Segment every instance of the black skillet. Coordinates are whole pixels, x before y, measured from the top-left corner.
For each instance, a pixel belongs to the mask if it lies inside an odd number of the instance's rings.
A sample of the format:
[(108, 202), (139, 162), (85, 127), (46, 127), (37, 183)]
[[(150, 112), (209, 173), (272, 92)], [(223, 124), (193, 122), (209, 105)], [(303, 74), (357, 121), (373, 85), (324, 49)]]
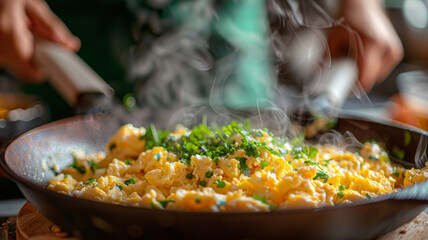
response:
[[(281, 210), (263, 213), (207, 213), (168, 211), (109, 204), (67, 196), (46, 189), (47, 182), (55, 173), (50, 169), (55, 161), (62, 169), (72, 163), (71, 151), (77, 147), (89, 153), (103, 151), (106, 143), (119, 126), (119, 122), (108, 116), (98, 116), (91, 115), (71, 118), (48, 124), (30, 131), (12, 142), (2, 154), (1, 165), (7, 175), (15, 181), (28, 200), (39, 209), (41, 213), (75, 236), (87, 239), (135, 239), (139, 238), (152, 239), (294, 239), (370, 239), (392, 230), (411, 220), (428, 206), (428, 180), (393, 194), (351, 204), (307, 210)], [(389, 150), (395, 147), (405, 151), (405, 162), (419, 168), (425, 164), (428, 135), (422, 131), (368, 121), (348, 118), (340, 118), (335, 128), (339, 132), (350, 131), (361, 142), (373, 139), (383, 142)], [(404, 138), (410, 133), (411, 141), (406, 145)]]

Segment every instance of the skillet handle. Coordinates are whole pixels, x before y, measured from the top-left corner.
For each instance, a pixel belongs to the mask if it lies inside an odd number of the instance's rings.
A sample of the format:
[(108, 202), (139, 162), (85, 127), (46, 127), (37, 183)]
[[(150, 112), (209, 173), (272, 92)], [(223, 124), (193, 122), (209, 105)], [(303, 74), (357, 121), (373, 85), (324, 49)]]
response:
[(65, 99), (69, 105), (74, 107), (78, 104), (81, 97), (85, 95), (106, 96), (110, 98), (114, 96), (114, 90), (79, 57), (74, 52), (54, 43), (40, 39), (36, 39), (35, 44), (35, 61), (47, 74), (49, 79), (52, 84), (61, 94)]

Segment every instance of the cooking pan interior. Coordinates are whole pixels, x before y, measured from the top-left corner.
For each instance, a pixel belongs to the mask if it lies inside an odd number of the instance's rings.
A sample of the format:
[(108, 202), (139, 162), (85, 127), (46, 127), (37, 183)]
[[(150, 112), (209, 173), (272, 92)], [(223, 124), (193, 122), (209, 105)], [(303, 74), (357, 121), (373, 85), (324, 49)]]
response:
[[(141, 237), (141, 235), (132, 235), (132, 231), (150, 232), (148, 236), (157, 236), (158, 238), (187, 237), (197, 233), (205, 234), (213, 225), (222, 226), (207, 238), (228, 236), (254, 238), (267, 237), (262, 233), (269, 232), (268, 238), (277, 238), (284, 236), (303, 238), (309, 237), (328, 238), (368, 238), (373, 237), (397, 227), (413, 218), (426, 207), (426, 202), (389, 200), (381, 201), (322, 209), (312, 210), (280, 211), (268, 213), (257, 213), (203, 214), (173, 212), (113, 205), (65, 196), (46, 189), (47, 181), (55, 175), (55, 165), (62, 169), (71, 164), (73, 160), (71, 153), (77, 148), (89, 153), (103, 151), (107, 142), (122, 123), (109, 115), (97, 116), (91, 115), (72, 118), (48, 124), (31, 131), (12, 142), (3, 155), (1, 163), (6, 173), (16, 181), (26, 197), (49, 218), (79, 236), (94, 238), (107, 237), (102, 234), (112, 234), (119, 238)], [(421, 131), (350, 118), (340, 118), (335, 127), (336, 131), (342, 133), (349, 131), (361, 142), (373, 139), (384, 143), (389, 150), (396, 148), (403, 151), (405, 161), (420, 168), (426, 161), (427, 134)], [(313, 231), (305, 231), (309, 220)], [(247, 224), (245, 229), (240, 229), (241, 224)], [(133, 230), (129, 230), (130, 225), (137, 227)], [(264, 229), (259, 229), (258, 224), (262, 224)], [(290, 228), (283, 228), (287, 223)], [(366, 228), (365, 232), (360, 230)]]
[[(45, 187), (49, 179), (55, 175), (55, 169), (63, 169), (72, 163), (73, 159), (71, 153), (76, 150), (82, 150), (88, 154), (106, 150), (105, 147), (109, 139), (123, 123), (120, 119), (110, 115), (87, 115), (64, 120), (46, 125), (28, 133), (14, 141), (7, 149), (6, 160), (7, 167), (14, 173), (24, 179), (40, 186)], [(402, 157), (405, 165), (417, 168), (423, 168), (427, 159), (426, 154), (428, 141), (425, 132), (415, 129), (410, 129), (363, 120), (355, 118), (345, 117), (339, 119), (334, 129), (339, 134), (350, 133), (361, 142), (375, 140), (384, 144), (394, 160), (398, 161)], [(219, 122), (219, 118), (224, 124), (228, 119), (218, 117), (210, 120)], [(187, 125), (193, 125), (196, 120), (187, 121)], [(265, 125), (273, 126), (272, 122), (264, 122)], [(399, 151), (401, 156), (393, 156)], [(165, 123), (157, 126), (162, 128)], [(141, 123), (142, 127), (148, 124)], [(172, 125), (170, 122), (165, 125)], [(253, 125), (260, 125), (259, 122)], [(282, 130), (277, 128), (277, 132)]]

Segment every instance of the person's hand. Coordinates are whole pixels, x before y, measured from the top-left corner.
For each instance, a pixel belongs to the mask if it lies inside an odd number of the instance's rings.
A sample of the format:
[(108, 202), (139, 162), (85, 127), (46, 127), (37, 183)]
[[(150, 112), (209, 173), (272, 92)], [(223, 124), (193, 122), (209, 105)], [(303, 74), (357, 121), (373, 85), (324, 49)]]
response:
[(0, 0), (0, 66), (5, 67), (9, 69), (23, 79), (35, 82), (42, 80), (44, 76), (41, 70), (37, 68), (33, 61), (34, 45), (34, 38), (37, 36), (54, 42), (64, 46), (72, 50), (77, 51), (80, 47), (80, 40), (71, 34), (62, 21), (58, 17), (53, 14), (47, 4), (42, 0)]
[[(329, 44), (332, 57), (344, 55), (349, 49), (357, 54), (357, 63), (359, 71), (359, 81), (364, 89), (368, 91), (377, 83), (383, 80), (403, 57), (403, 51), (401, 43), (397, 35), (385, 13), (381, 1), (377, 0), (341, 0), (341, 15), (345, 21), (343, 26), (339, 26), (333, 27), (329, 33)], [(357, 33), (361, 41), (353, 41), (351, 36), (355, 36), (352, 32)], [(345, 26), (350, 27), (350, 32)]]

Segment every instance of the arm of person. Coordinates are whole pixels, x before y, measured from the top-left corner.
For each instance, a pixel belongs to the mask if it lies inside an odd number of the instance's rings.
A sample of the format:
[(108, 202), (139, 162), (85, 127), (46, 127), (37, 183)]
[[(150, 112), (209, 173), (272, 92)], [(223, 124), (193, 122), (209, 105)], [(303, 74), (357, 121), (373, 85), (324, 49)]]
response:
[(77, 52), (80, 47), (80, 40), (71, 33), (64, 24), (50, 9), (46, 2), (42, 0), (0, 0), (0, 66), (7, 68), (17, 75), (21, 78), (30, 82), (37, 83), (43, 80), (44, 74), (33, 62), (34, 46), (34, 41), (36, 36), (49, 40)]
[(329, 32), (329, 45), (332, 57), (343, 55), (349, 49), (356, 54), (357, 63), (359, 71), (359, 81), (364, 89), (368, 92), (377, 83), (385, 79), (390, 72), (401, 60), (403, 56), (403, 49), (399, 38), (396, 33), (385, 12), (382, 2), (379, 0), (341, 0), (341, 15), (344, 20), (344, 24), (332, 28)]

